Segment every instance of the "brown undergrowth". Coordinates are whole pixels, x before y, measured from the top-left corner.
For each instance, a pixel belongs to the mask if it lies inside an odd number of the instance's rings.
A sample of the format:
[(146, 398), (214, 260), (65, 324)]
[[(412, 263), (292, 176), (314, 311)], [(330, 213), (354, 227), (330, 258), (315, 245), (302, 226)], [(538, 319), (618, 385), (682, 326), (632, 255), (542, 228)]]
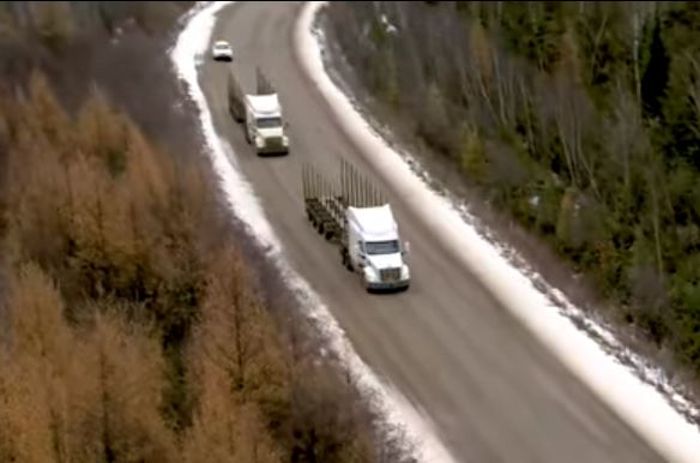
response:
[(306, 348), (301, 354), (292, 336), (261, 294), (239, 244), (220, 232), (227, 228), (206, 169), (198, 162), (177, 162), (151, 143), (126, 113), (116, 110), (96, 86), (73, 116), (64, 110), (43, 73), (33, 72), (25, 89), (0, 95), (0, 142), (3, 148), (2, 207), (2, 255), (8, 278), (2, 313), (6, 324), (0, 344), (0, 461), (187, 461), (292, 462), (395, 461), (402, 453), (387, 456), (372, 430), (374, 421), (356, 390), (329, 364), (321, 362)]

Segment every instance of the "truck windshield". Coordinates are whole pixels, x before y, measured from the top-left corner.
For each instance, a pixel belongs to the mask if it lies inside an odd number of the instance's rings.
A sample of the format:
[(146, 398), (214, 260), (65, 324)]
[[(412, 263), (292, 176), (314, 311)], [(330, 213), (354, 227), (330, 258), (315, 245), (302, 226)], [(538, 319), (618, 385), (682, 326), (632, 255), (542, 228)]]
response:
[(280, 127), (282, 124), (281, 118), (277, 117), (270, 117), (268, 118), (257, 118), (257, 124), (258, 128), (271, 128)]
[(365, 246), (367, 254), (371, 255), (390, 254), (394, 254), (399, 252), (399, 242), (396, 240), (391, 240), (389, 241), (384, 241), (366, 242)]

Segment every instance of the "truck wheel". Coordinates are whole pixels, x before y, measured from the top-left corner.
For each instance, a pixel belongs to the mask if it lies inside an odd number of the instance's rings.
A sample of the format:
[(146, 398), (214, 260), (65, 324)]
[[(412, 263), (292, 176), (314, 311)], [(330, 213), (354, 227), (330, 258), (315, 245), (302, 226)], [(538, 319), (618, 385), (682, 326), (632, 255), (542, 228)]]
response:
[(350, 261), (347, 249), (343, 248), (341, 252), (341, 257), (343, 266), (349, 271), (353, 271), (352, 265)]

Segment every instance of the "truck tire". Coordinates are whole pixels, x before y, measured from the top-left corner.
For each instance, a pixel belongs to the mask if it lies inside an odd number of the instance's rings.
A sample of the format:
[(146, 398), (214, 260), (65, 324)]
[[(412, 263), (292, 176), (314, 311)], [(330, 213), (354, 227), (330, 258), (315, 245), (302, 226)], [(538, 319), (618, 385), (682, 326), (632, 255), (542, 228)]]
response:
[(349, 256), (347, 249), (348, 248), (343, 248), (341, 251), (341, 257), (343, 266), (349, 271), (353, 272), (353, 269)]

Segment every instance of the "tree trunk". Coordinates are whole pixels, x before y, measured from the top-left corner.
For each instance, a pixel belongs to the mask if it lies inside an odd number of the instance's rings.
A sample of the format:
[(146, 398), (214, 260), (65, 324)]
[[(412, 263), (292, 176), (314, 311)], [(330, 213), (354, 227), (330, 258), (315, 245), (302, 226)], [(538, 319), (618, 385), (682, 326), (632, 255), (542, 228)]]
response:
[[(590, 76), (592, 80), (595, 76), (595, 72), (597, 69), (597, 58), (601, 39), (604, 32), (608, 17), (607, 13), (604, 13), (603, 19), (599, 30), (594, 39), (593, 50), (591, 61), (591, 72)], [(603, 11), (608, 11), (604, 9)]]
[(236, 284), (235, 290), (233, 315), (234, 319), (234, 342), (236, 353), (235, 359), (237, 371), (234, 379), (236, 389), (241, 390), (245, 383), (245, 365), (243, 351), (243, 344), (242, 333), (244, 329), (243, 324), (243, 318), (241, 314), (242, 308), (242, 297), (240, 296), (241, 286)]
[(657, 262), (657, 269), (660, 276), (663, 275), (663, 265), (661, 245), (660, 234), (660, 227), (658, 195), (653, 176), (650, 174), (650, 186), (652, 198), (652, 220), (654, 231), (655, 246)]
[(107, 463), (111, 463), (115, 461), (115, 457), (111, 439), (111, 436), (109, 422), (109, 403), (110, 401), (107, 386), (108, 383), (105, 365), (105, 356), (103, 350), (103, 346), (100, 341), (99, 350), (99, 368), (101, 395), (101, 402), (102, 414), (101, 418), (102, 424), (102, 444), (105, 460)]
[(633, 8), (633, 62), (635, 85), (635, 92), (637, 100), (637, 104), (640, 109), (642, 108), (641, 93), (641, 84), (639, 64), (639, 13), (637, 8)]
[(526, 133), (528, 144), (528, 149), (531, 150), (535, 148), (534, 135), (534, 131), (531, 111), (532, 107), (530, 93), (526, 85), (524, 78), (519, 74), (518, 81), (518, 87), (520, 90), (525, 116)]
[(507, 116), (506, 118), (505, 99), (503, 87), (504, 85), (504, 79), (501, 73), (498, 56), (496, 56), (496, 52), (492, 54), (492, 59), (495, 72), (496, 84), (497, 92), (499, 103), (499, 114), (501, 123), (503, 127), (507, 127), (508, 123)]
[(564, 128), (562, 120), (564, 117), (560, 107), (556, 119), (556, 123), (561, 144), (562, 144), (562, 150), (566, 160), (567, 166), (571, 180), (573, 186), (578, 187), (578, 183), (576, 173), (575, 165), (574, 161), (572, 157), (571, 147), (568, 142), (566, 134)]

